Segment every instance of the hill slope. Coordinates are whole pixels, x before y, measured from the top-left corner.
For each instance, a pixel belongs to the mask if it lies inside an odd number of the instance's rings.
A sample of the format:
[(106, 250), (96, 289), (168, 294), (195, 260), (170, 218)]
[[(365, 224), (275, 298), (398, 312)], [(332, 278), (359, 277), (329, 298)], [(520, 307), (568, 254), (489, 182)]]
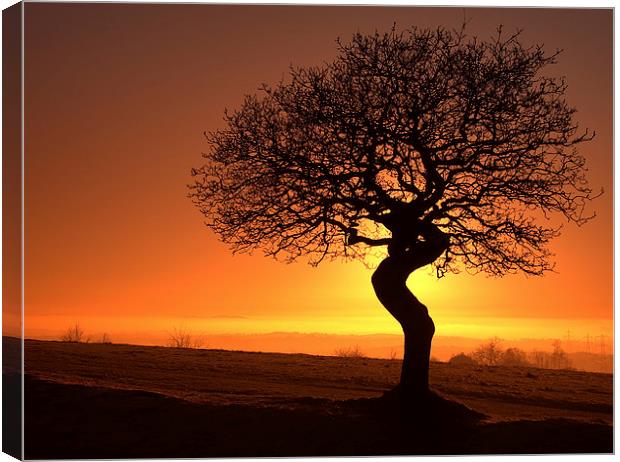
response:
[(26, 458), (191, 457), (258, 455), (271, 456), (584, 452), (610, 452), (612, 448), (612, 376), (607, 374), (515, 368), (458, 367), (434, 362), (431, 368), (431, 386), (447, 399), (457, 401), (487, 416), (482, 422), (474, 423), (441, 415), (421, 415), (415, 410), (389, 409), (378, 398), (398, 381), (400, 362), (392, 360), (162, 348), (125, 345), (74, 344), (29, 340), (25, 341)]

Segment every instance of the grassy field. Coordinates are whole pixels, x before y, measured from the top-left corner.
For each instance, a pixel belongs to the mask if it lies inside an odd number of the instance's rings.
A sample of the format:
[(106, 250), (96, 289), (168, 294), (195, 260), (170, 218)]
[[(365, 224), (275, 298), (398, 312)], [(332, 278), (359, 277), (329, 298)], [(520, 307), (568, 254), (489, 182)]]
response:
[(613, 378), (608, 374), (523, 368), (460, 366), (437, 363), (431, 365), (431, 387), (445, 399), (463, 405), (432, 410), (398, 408), (379, 397), (397, 383), (400, 369), (399, 360), (370, 359), (103, 344), (83, 344), (27, 340), (25, 346), (26, 458), (83, 458), (354, 455), (612, 452)]

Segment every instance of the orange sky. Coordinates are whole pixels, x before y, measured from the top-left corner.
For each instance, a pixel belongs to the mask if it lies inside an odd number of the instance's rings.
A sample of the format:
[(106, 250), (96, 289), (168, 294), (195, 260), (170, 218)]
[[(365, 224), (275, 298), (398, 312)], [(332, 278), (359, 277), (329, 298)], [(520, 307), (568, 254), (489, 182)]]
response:
[[(183, 324), (203, 333), (289, 331), (343, 333), (399, 332), (396, 324), (375, 299), (370, 283), (370, 271), (359, 263), (324, 263), (317, 269), (301, 263), (287, 265), (256, 255), (233, 256), (206, 227), (186, 196), (190, 169), (201, 164), (200, 152), (207, 149), (201, 132), (221, 128), (224, 107), (235, 108), (245, 93), (254, 93), (261, 82), (277, 82), (291, 65), (315, 65), (335, 56), (335, 37), (389, 28), (395, 22), (400, 26), (460, 26), (464, 8), (292, 7), (177, 5), (54, 4), (27, 3), (25, 9), (25, 86), (26, 180), (25, 331), (30, 336), (55, 336), (76, 320), (92, 333), (105, 331), (138, 341), (146, 335)], [(577, 108), (580, 125), (597, 130), (596, 140), (580, 148), (589, 160), (591, 185), (607, 192), (592, 205), (599, 217), (580, 229), (570, 225), (554, 244), (558, 273), (539, 278), (450, 275), (438, 282), (422, 269), (409, 282), (436, 321), (438, 335), (524, 337), (563, 336), (568, 328), (577, 336), (611, 334), (613, 309), (612, 154), (612, 10), (468, 9), (469, 33), (489, 37), (500, 23), (508, 30), (524, 28), (523, 40), (565, 50), (552, 73), (568, 77), (568, 101)]]

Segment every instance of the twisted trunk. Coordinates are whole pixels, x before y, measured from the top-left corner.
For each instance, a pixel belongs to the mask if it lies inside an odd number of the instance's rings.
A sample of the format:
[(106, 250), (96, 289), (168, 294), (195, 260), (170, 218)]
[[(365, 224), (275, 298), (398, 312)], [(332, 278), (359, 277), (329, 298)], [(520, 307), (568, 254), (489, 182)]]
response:
[(426, 240), (409, 249), (392, 253), (380, 263), (372, 276), (372, 284), (379, 301), (400, 324), (403, 330), (404, 338), (404, 353), (400, 384), (397, 390), (408, 397), (421, 397), (429, 392), (429, 364), (432, 338), (435, 332), (435, 326), (425, 305), (420, 302), (407, 287), (406, 282), (411, 273), (421, 267), (431, 263), (443, 253), (448, 246), (449, 240), (447, 236), (435, 228), (433, 234), (426, 236)]

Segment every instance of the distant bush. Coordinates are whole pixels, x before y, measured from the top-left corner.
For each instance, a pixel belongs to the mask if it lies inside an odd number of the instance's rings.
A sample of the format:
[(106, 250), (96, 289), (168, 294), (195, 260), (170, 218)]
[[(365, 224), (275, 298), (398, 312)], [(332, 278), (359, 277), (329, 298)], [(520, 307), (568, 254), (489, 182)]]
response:
[(452, 365), (462, 365), (471, 366), (476, 365), (479, 363), (477, 361), (470, 356), (465, 354), (466, 353), (460, 353), (458, 354), (453, 356), (449, 359), (448, 363)]
[(531, 365), (527, 358), (527, 354), (522, 350), (518, 348), (508, 348), (506, 351), (502, 352), (500, 359), (499, 364), (505, 366), (519, 366), (521, 367)]
[(199, 348), (204, 344), (203, 340), (195, 336), (185, 329), (181, 327), (182, 328), (175, 327), (169, 335), (168, 346), (176, 348)]
[(336, 349), (334, 355), (338, 357), (351, 358), (366, 358), (365, 354), (361, 351), (360, 347), (356, 345), (355, 347), (344, 348)]
[(112, 342), (110, 337), (107, 333), (103, 333), (101, 337), (98, 342), (98, 343), (105, 344), (111, 344)]
[(67, 329), (67, 330), (61, 337), (61, 341), (65, 342), (78, 343), (88, 343), (90, 339), (86, 337), (84, 332), (77, 322), (75, 325)]

